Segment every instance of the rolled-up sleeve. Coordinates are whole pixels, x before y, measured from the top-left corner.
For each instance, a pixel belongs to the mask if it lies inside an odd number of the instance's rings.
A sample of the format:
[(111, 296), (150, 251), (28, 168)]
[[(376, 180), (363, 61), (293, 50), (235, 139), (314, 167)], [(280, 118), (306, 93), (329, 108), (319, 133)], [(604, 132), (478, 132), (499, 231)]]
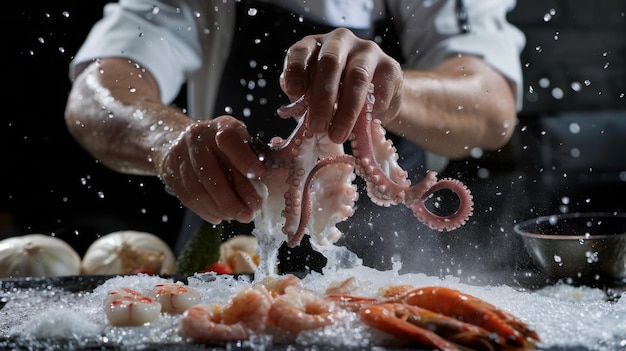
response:
[(83, 63), (107, 57), (123, 57), (136, 61), (154, 75), (159, 85), (163, 103), (170, 103), (177, 95), (186, 78), (186, 74), (199, 68), (201, 64), (201, 50), (196, 27), (193, 20), (193, 12), (180, 1), (160, 1), (120, 0), (119, 3), (110, 3), (105, 6), (103, 18), (95, 24), (84, 43), (77, 53), (70, 65), (70, 78), (75, 78), (77, 65)]
[(525, 45), (525, 38), (522, 32), (506, 20), (506, 13), (515, 7), (515, 0), (465, 0), (471, 31), (467, 33), (461, 33), (456, 12), (456, 0), (440, 1), (413, 1), (407, 0), (397, 7), (394, 15), (401, 19), (400, 38), (407, 67), (418, 69), (429, 69), (451, 56), (460, 54), (480, 57), (509, 80), (517, 89), (517, 100), (518, 110), (522, 105), (522, 77), (520, 55)]

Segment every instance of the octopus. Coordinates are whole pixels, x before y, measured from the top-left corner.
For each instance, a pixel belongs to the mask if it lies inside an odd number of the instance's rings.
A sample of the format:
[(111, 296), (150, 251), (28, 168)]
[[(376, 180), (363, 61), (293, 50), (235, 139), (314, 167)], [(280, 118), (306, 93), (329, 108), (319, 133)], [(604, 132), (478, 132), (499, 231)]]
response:
[[(458, 180), (448, 178), (437, 180), (437, 172), (429, 171), (423, 180), (412, 185), (407, 173), (398, 163), (399, 156), (392, 142), (388, 139), (380, 120), (373, 118), (372, 113), (375, 102), (374, 88), (371, 83), (365, 103), (349, 138), (352, 154), (346, 154), (343, 145), (332, 143), (326, 134), (313, 134), (306, 128), (307, 110), (310, 102), (306, 94), (299, 99), (278, 109), (278, 115), (283, 118), (297, 118), (298, 124), (288, 138), (274, 137), (268, 144), (256, 139), (251, 140), (251, 148), (271, 171), (261, 179), (257, 190), (265, 197), (263, 211), (254, 221), (278, 221), (282, 223), (282, 231), (287, 237), (287, 246), (294, 247), (299, 245), (303, 237), (307, 233), (321, 245), (335, 243), (342, 235), (336, 225), (353, 215), (358, 193), (354, 181), (357, 175), (366, 180), (368, 197), (378, 206), (404, 205), (411, 209), (416, 218), (430, 228), (439, 231), (451, 231), (465, 224), (473, 210), (472, 196), (468, 188)], [(449, 215), (441, 216), (432, 212), (425, 203), (434, 193), (444, 189), (450, 190), (458, 196), (460, 204), (457, 210)]]

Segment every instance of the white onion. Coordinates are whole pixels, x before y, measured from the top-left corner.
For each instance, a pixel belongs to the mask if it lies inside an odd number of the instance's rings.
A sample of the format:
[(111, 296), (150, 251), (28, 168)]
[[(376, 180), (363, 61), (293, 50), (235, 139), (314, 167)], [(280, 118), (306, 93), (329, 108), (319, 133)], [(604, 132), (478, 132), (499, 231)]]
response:
[(64, 241), (58, 238), (40, 234), (29, 234), (27, 235), (12, 237), (0, 241), (0, 277), (5, 278), (34, 277), (48, 277), (78, 275), (81, 261), (80, 257), (74, 249)]
[(150, 233), (129, 230), (114, 232), (103, 236), (92, 243), (87, 250), (82, 260), (81, 273), (88, 275), (103, 275), (132, 274), (138, 271), (145, 271), (155, 274), (173, 274), (175, 270), (175, 257), (171, 249), (165, 242), (155, 235)]

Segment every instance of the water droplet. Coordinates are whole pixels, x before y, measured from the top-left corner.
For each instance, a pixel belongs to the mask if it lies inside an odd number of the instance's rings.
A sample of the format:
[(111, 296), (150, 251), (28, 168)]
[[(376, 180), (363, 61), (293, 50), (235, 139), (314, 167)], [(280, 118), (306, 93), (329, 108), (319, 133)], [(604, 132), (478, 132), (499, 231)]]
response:
[(569, 124), (569, 129), (570, 133), (575, 134), (576, 134), (580, 133), (581, 129), (580, 125), (578, 123), (574, 122), (573, 122)]
[(548, 22), (552, 19), (552, 15), (548, 13), (546, 13), (543, 18), (544, 22)]
[(581, 154), (580, 149), (579, 149), (575, 147), (570, 150), (570, 155), (572, 158), (576, 158), (580, 157)]
[(562, 258), (558, 255), (554, 255), (553, 259), (554, 259), (555, 262), (560, 263), (562, 262)]
[(585, 86), (588, 86), (586, 87), (590, 86), (591, 83), (590, 80), (586, 79), (588, 80), (584, 80), (584, 82), (583, 82)]
[(608, 68), (610, 63), (608, 62), (607, 61), (603, 67), (603, 69), (607, 69)]
[(482, 157), (483, 153), (483, 149), (478, 147), (473, 147), (470, 152), (471, 156), (475, 158), (479, 158)]
[(556, 225), (558, 222), (558, 217), (554, 215), (548, 218), (548, 222), (552, 225)]
[(553, 97), (554, 98), (558, 100), (562, 99), (564, 97), (564, 93), (562, 89), (557, 87), (556, 87), (554, 88), (553, 88), (551, 93)]
[(573, 91), (579, 92), (581, 90), (582, 86), (580, 82), (576, 81), (573, 81), (570, 86)]
[(62, 14), (62, 16), (68, 18), (70, 17), (70, 13), (67, 11), (63, 11)]
[(252, 7), (248, 9), (248, 16), (253, 17), (257, 15), (258, 11), (258, 10), (253, 7)]
[(553, 37), (555, 41), (559, 39), (559, 36), (560, 32), (558, 31), (556, 31), (554, 37)]
[(538, 45), (538, 46), (535, 47), (535, 50), (540, 53), (541, 51), (542, 53), (542, 47)]
[(169, 221), (169, 217), (165, 214), (164, 214), (161, 219), (163, 223), (167, 223)]
[(225, 113), (230, 114), (234, 113), (233, 112), (233, 108), (229, 106), (226, 106), (224, 109)]
[(490, 172), (488, 169), (484, 168), (479, 168), (477, 172), (477, 176), (481, 179), (485, 179), (489, 178), (490, 174)]
[(540, 78), (538, 82), (539, 86), (543, 88), (546, 88), (550, 86), (550, 81), (549, 79), (544, 77), (545, 78)]

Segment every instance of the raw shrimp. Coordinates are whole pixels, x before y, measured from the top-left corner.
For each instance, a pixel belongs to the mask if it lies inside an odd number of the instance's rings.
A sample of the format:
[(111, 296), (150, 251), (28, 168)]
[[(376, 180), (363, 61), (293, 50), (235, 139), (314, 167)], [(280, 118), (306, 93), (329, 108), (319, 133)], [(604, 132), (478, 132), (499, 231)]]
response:
[(267, 325), (268, 313), (272, 304), (272, 298), (267, 290), (261, 286), (255, 287), (246, 287), (236, 295), (225, 305), (215, 303), (194, 305), (186, 310), (181, 317), (179, 331), (183, 337), (188, 337), (198, 342), (209, 344), (215, 344), (227, 341), (245, 340), (256, 334), (262, 333)]
[(493, 336), (490, 332), (477, 326), (462, 322), (456, 319), (415, 306), (398, 303), (383, 303), (364, 307), (359, 313), (364, 322), (378, 329), (405, 340), (447, 351), (459, 351), (460, 349), (455, 343), (478, 349), (494, 350), (491, 344)]
[(336, 312), (339, 310), (333, 302), (306, 290), (299, 291), (291, 287), (287, 287), (283, 295), (277, 296), (269, 312), (269, 321), (271, 324), (295, 334), (301, 331), (319, 328), (332, 324), (336, 318)]
[(289, 274), (279, 278), (271, 276), (269, 276), (260, 281), (258, 285), (264, 286), (271, 294), (274, 297), (281, 295), (285, 293), (286, 288), (291, 287), (299, 291), (303, 290), (304, 286), (302, 282), (299, 278), (291, 274)]
[(355, 277), (350, 277), (342, 281), (330, 284), (328, 288), (326, 289), (325, 294), (328, 295), (349, 294), (357, 289), (359, 285)]
[(476, 297), (448, 288), (435, 286), (431, 287), (416, 288), (399, 295), (394, 301), (420, 307), (462, 320), (498, 334), (503, 338), (500, 344), (518, 347), (532, 347), (533, 342), (528, 340), (540, 340), (537, 333), (516, 317)]
[(105, 313), (110, 324), (114, 326), (137, 326), (156, 321), (159, 317), (161, 309), (161, 304), (137, 291), (127, 288), (117, 288), (110, 291), (104, 301), (104, 307)]
[(201, 302), (201, 295), (194, 289), (181, 284), (171, 283), (162, 283), (160, 284), (156, 284), (154, 288), (149, 291), (148, 295), (161, 304), (162, 307), (161, 312), (173, 314), (179, 314), (184, 312), (188, 308)]

